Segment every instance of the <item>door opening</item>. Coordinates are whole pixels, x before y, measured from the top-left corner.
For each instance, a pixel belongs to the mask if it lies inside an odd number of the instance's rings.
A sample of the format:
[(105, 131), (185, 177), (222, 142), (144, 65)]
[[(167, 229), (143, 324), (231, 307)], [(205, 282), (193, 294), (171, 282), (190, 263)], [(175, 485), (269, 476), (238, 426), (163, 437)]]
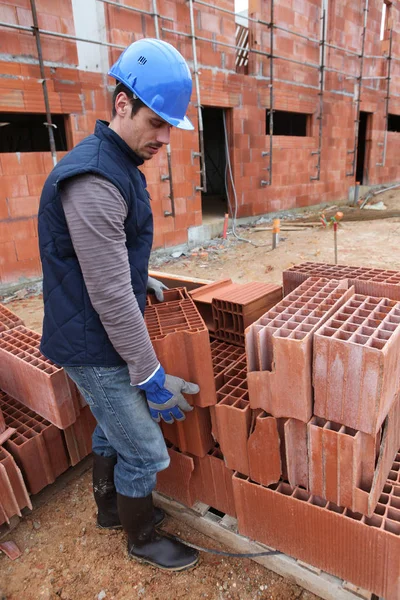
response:
[(368, 180), (367, 155), (368, 135), (371, 130), (371, 121), (372, 113), (360, 111), (360, 117), (358, 139), (356, 165), (356, 181), (362, 184), (366, 184)]
[(228, 210), (225, 181), (226, 164), (225, 139), (223, 120), (223, 109), (217, 108), (204, 107), (202, 110), (204, 134), (205, 164), (206, 169), (207, 189), (206, 193), (202, 192), (202, 212), (203, 224), (212, 221), (221, 219)]

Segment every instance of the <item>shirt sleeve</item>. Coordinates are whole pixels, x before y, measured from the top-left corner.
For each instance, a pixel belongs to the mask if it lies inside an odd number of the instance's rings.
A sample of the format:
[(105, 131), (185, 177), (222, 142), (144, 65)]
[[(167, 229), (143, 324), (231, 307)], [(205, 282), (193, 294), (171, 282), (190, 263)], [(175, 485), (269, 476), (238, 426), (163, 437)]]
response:
[(106, 179), (97, 175), (87, 174), (69, 179), (64, 185), (61, 192), (62, 204), (70, 234), (92, 305), (98, 314), (113, 346), (128, 366), (132, 385), (136, 385), (150, 376), (158, 367), (159, 363), (150, 340), (144, 320), (133, 291), (124, 225), (127, 214), (127, 205), (118, 189)]

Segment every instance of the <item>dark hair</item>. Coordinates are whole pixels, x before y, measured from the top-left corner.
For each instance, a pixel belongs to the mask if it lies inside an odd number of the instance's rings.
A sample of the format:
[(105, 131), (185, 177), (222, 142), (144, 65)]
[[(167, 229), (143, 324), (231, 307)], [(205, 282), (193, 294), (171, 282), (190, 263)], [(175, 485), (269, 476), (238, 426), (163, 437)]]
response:
[(132, 109), (131, 112), (131, 119), (142, 107), (147, 106), (138, 98), (134, 97), (133, 92), (122, 83), (118, 81), (114, 90), (112, 98), (112, 118), (116, 117), (115, 101), (119, 93), (124, 92), (130, 100)]

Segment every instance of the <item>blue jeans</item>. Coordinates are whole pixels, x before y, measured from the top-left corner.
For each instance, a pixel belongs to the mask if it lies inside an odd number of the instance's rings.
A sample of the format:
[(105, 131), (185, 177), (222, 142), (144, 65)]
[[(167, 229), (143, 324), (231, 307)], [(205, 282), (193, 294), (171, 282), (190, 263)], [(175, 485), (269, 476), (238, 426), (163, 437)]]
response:
[(114, 472), (114, 479), (117, 492), (128, 497), (145, 497), (155, 489), (157, 472), (167, 469), (170, 460), (160, 427), (152, 420), (144, 393), (136, 387), (131, 386), (128, 368), (124, 365), (116, 367), (92, 367), (88, 366), (64, 367), (67, 373), (75, 383), (89, 406), (98, 424), (92, 436), (93, 453), (107, 457), (118, 457)]

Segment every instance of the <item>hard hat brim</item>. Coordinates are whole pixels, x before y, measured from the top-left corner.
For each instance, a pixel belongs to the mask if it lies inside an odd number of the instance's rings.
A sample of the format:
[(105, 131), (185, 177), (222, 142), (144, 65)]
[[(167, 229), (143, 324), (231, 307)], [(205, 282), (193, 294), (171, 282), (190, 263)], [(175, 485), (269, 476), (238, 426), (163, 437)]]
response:
[(170, 124), (180, 129), (189, 131), (193, 131), (194, 127), (190, 120), (185, 116), (182, 120), (180, 120), (170, 119)]

